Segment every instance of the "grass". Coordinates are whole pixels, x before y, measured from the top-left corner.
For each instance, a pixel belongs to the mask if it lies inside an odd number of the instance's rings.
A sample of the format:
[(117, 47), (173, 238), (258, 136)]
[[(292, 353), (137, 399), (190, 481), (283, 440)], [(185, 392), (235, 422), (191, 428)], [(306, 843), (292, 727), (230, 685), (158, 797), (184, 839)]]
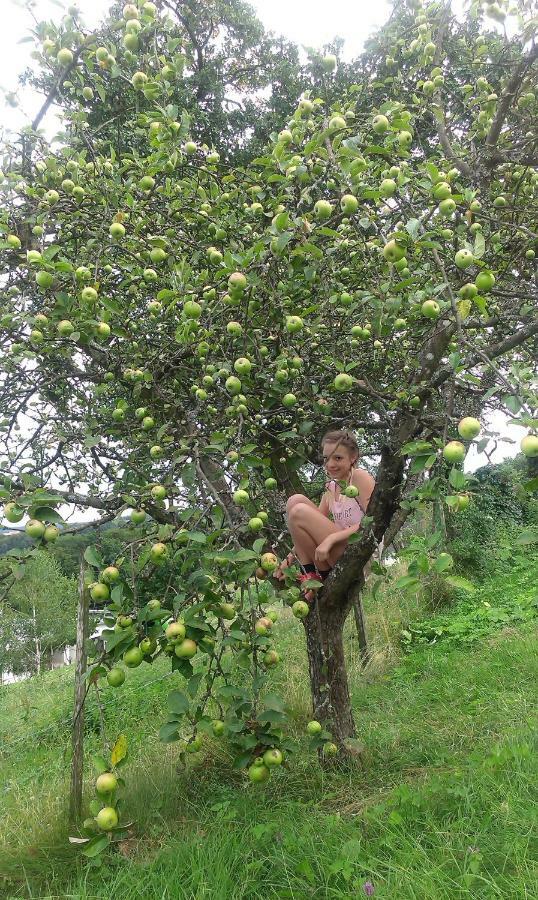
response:
[[(229, 767), (225, 746), (214, 740), (182, 770), (176, 746), (159, 744), (156, 735), (173, 679), (166, 677), (166, 663), (134, 670), (121, 691), (103, 690), (107, 738), (125, 730), (130, 740), (130, 763), (126, 768), (126, 816), (136, 822), (131, 835), (99, 870), (86, 864), (67, 843), (65, 808), (69, 771), (69, 718), (72, 702), (72, 669), (64, 669), (0, 691), (0, 783), (2, 787), (0, 841), (0, 897), (87, 900), (159, 898), (170, 900), (253, 900), (361, 897), (367, 880), (374, 884), (376, 900), (458, 900), (462, 898), (534, 898), (538, 893), (536, 686), (538, 679), (538, 624), (532, 620), (482, 638), (471, 647), (421, 646), (404, 656), (395, 640), (402, 624), (425, 613), (392, 591), (367, 609), (373, 659), (365, 670), (360, 670), (356, 641), (351, 625), (346, 636), (352, 697), (359, 735), (368, 747), (363, 769), (322, 771), (304, 749), (263, 788), (254, 788)], [(285, 614), (278, 626), (278, 646), (284, 660), (276, 677), (289, 705), (298, 737), (309, 717), (308, 683), (300, 625)], [(92, 701), (87, 720), (86, 752), (101, 749), (99, 715)]]

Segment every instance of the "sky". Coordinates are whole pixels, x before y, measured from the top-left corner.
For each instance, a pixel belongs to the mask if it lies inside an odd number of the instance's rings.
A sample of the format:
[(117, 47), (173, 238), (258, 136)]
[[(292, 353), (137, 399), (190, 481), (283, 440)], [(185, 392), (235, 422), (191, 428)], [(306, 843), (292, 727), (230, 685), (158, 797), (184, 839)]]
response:
[[(364, 42), (388, 17), (391, 5), (388, 0), (325, 0), (250, 0), (266, 28), (276, 31), (304, 46), (319, 47), (338, 36), (345, 39), (343, 53), (344, 59), (353, 59), (360, 51)], [(27, 0), (0, 0), (3, 9), (8, 6), (2, 20), (3, 36), (0, 58), (0, 88), (10, 91), (17, 87), (17, 76), (31, 61), (32, 43), (17, 43), (26, 36), (33, 20), (24, 6)], [(487, 423), (493, 430), (501, 433), (501, 439), (491, 457), (491, 462), (497, 462), (508, 456), (515, 456), (519, 449), (519, 441), (526, 431), (516, 426), (508, 426), (506, 416), (498, 413)], [(0, 123), (9, 128), (16, 128), (30, 121), (42, 104), (42, 98), (26, 90), (21, 96), (20, 106), (16, 110), (4, 104), (0, 94)], [(111, 0), (76, 0), (85, 25), (90, 28), (96, 26), (109, 7)], [(37, 20), (57, 19), (68, 4), (57, 0), (33, 0), (33, 14)], [(486, 456), (471, 448), (466, 460), (465, 470), (472, 471), (488, 462)], [(52, 135), (56, 129), (50, 115), (45, 130)], [(453, 0), (457, 12), (461, 11), (463, 0)]]

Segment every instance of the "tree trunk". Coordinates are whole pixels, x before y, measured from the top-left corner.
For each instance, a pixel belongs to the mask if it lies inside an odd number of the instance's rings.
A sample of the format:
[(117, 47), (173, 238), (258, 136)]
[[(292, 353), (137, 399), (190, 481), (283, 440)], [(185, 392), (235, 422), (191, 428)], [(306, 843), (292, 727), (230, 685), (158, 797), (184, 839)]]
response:
[(322, 605), (317, 603), (305, 621), (313, 712), (315, 718), (324, 723), (331, 732), (335, 743), (341, 748), (345, 748), (345, 740), (356, 735), (351, 705), (344, 651), (343, 630), (349, 607), (345, 612), (324, 610)]
[(32, 618), (34, 634), (35, 658), (36, 673), (39, 675), (41, 674), (41, 650), (39, 638), (37, 632), (37, 622), (36, 609), (33, 605), (32, 612)]

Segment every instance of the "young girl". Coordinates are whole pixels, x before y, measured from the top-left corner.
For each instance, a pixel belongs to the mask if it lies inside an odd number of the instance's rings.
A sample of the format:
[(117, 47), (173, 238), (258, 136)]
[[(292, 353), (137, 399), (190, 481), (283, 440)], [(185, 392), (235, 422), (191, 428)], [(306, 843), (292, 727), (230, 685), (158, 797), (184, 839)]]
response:
[[(359, 529), (375, 485), (375, 480), (365, 469), (355, 468), (360, 452), (355, 438), (349, 431), (335, 430), (325, 434), (322, 440), (323, 463), (330, 480), (326, 484), (326, 490), (318, 507), (304, 495), (296, 494), (290, 497), (287, 503), (287, 522), (294, 544), (292, 551), (275, 572), (274, 577), (281, 581), (284, 577), (284, 569), (297, 559), (301, 567), (300, 582), (314, 578), (323, 582), (347, 547), (348, 537)], [(349, 498), (342, 494), (338, 482), (343, 480), (359, 489), (356, 498)], [(311, 590), (305, 594), (305, 599), (310, 602), (315, 595)], [(332, 514), (333, 522), (328, 518)]]

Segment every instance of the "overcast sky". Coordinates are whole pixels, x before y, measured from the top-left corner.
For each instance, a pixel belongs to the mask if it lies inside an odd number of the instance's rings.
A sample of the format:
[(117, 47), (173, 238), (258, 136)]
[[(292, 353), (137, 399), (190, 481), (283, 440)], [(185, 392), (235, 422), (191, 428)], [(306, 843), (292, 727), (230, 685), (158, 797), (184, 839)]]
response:
[[(338, 36), (345, 39), (344, 58), (350, 59), (357, 55), (366, 39), (387, 19), (391, 5), (389, 0), (288, 0), (250, 0), (265, 26), (305, 46), (319, 47)], [(3, 37), (0, 58), (0, 87), (7, 91), (16, 90), (18, 73), (30, 62), (31, 43), (17, 43), (27, 35), (33, 20), (23, 7), (25, 0), (0, 0), (3, 14), (2, 23)], [(27, 91), (22, 93), (20, 108), (14, 109), (4, 104), (0, 94), (0, 121), (3, 126), (16, 129), (30, 120), (42, 103), (42, 98)], [(518, 443), (511, 444), (501, 441), (491, 459), (498, 461), (506, 456), (514, 456), (519, 450), (519, 441), (525, 432), (520, 428), (506, 425), (506, 418), (498, 413), (491, 422), (495, 430), (501, 431), (503, 438), (509, 438)], [(86, 27), (95, 27), (109, 7), (110, 0), (77, 0)], [(68, 4), (55, 0), (34, 0), (34, 13), (37, 20), (58, 19)], [(478, 466), (487, 463), (487, 458), (471, 449), (466, 461), (466, 469), (474, 470)], [(459, 13), (464, 0), (453, 0), (454, 7)], [(54, 133), (54, 122), (49, 121), (46, 133)]]

